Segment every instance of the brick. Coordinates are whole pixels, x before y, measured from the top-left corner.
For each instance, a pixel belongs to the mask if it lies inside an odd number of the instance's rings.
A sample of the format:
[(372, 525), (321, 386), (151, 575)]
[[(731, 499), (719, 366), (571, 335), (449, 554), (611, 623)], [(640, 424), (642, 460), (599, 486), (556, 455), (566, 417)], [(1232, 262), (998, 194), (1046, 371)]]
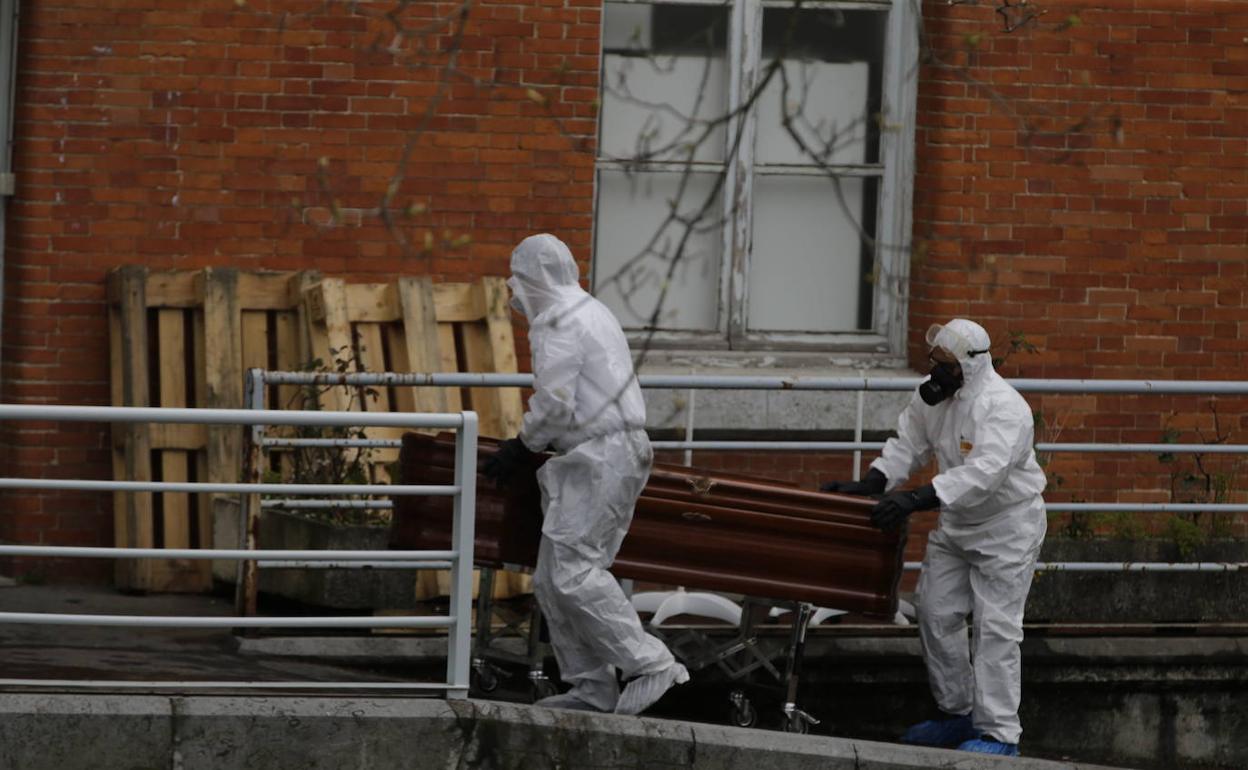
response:
[[(106, 344), (98, 310), (102, 272), (120, 261), (146, 260), (154, 266), (221, 265), (324, 269), (382, 275), (411, 269), (382, 228), (361, 218), (335, 232), (273, 221), (294, 196), (316, 191), (315, 160), (327, 155), (343, 204), (365, 210), (385, 187), (409, 137), (420, 131), (403, 191), (429, 202), (431, 226), (471, 232), (481, 252), (438, 258), (426, 268), (440, 280), (505, 271), (511, 245), (537, 227), (562, 231), (578, 254), (589, 254), (601, 5), (590, 0), (547, 0), (474, 6), (459, 67), (478, 83), (458, 83), (431, 122), (422, 118), (443, 73), (435, 68), (411, 69), (390, 53), (366, 50), (380, 27), (339, 6), (293, 19), (281, 33), (249, 12), (161, 7), (155, 24), (143, 23), (138, 0), (117, 0), (106, 13), (132, 19), (106, 56), (93, 52), (101, 8), (84, 0), (69, 0), (52, 11), (38, 5), (23, 29), (23, 109), (18, 138), (19, 194), (12, 204), (6, 311), (6, 398), (107, 400)], [(1248, 325), (1241, 309), (1248, 284), (1242, 245), (1247, 241), (1248, 110), (1234, 103), (1248, 58), (1241, 43), (1248, 19), (1206, 3), (1150, 1), (1080, 9), (1083, 26), (1058, 33), (1042, 23), (1006, 36), (980, 6), (924, 4), (929, 41), (951, 69), (921, 69), (913, 229), (932, 242), (925, 262), (912, 270), (911, 332), (938, 317), (968, 313), (1052, 342), (1043, 353), (1010, 362), (1028, 376), (1248, 378)], [(109, 538), (108, 503), (70, 502), (55, 537)], [(1071, 473), (1070, 488), (1115, 490), (1122, 475), (1137, 473), (1145, 494), (1155, 494), (1155, 469), (1115, 460), (1098, 477)], [(1129, 429), (1160, 431), (1153, 409), (1130, 401), (1130, 425), (1070, 425), (1068, 431), (1113, 438)], [(845, 458), (814, 458), (786, 471), (765, 455), (745, 464), (813, 482), (820, 469)], [(969, 75), (996, 88), (999, 100), (963, 78), (965, 34), (983, 35)], [(418, 4), (407, 7), (412, 19), (431, 20), (449, 9)], [(550, 102), (536, 106), (523, 91), (542, 84)], [(1088, 398), (1084, 411), (1108, 410), (1115, 400)], [(91, 454), (64, 442), (67, 461)]]

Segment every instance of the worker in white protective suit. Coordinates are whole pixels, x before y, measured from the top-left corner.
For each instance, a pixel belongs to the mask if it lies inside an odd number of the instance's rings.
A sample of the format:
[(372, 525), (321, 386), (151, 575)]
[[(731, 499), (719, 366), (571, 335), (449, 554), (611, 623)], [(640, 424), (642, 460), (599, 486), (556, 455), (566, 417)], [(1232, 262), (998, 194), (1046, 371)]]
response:
[[(1027, 403), (992, 367), (988, 332), (972, 321), (957, 319), (928, 331), (932, 370), (900, 416), (896, 437), (889, 439), (862, 482), (828, 482), (822, 489), (851, 494), (886, 494), (872, 511), (872, 522), (884, 530), (898, 528), (914, 511), (940, 508), (939, 526), (930, 534), (916, 594), (920, 639), (932, 691), (942, 716), (913, 726), (902, 736), (902, 742), (1017, 757), (1021, 728), (1018, 714), (1021, 692), (1021, 644), (1024, 606), (1048, 523), (1042, 493), (1047, 482), (1033, 452), (1033, 415)], [(897, 491), (909, 476), (927, 464), (934, 453), (939, 471), (930, 484), (912, 490)], [(967, 615), (972, 617), (973, 644), (967, 641)]]
[[(512, 306), (528, 318), (534, 388), (518, 437), (502, 443), (495, 462), (488, 462), (484, 472), (504, 482), (519, 458), (551, 448), (557, 453), (537, 471), (545, 520), (533, 579), (534, 593), (545, 617), (562, 679), (572, 685), (570, 691), (539, 700), (536, 705), (637, 715), (657, 701), (671, 686), (688, 681), (688, 673), (660, 640), (644, 631), (636, 612), (609, 570), (629, 527), (636, 502), (649, 477), (654, 457), (645, 428), (645, 408), (621, 325), (609, 310), (580, 287), (577, 266), (567, 245), (549, 233), (526, 237), (512, 253)], [(628, 682), (621, 693), (616, 671)]]

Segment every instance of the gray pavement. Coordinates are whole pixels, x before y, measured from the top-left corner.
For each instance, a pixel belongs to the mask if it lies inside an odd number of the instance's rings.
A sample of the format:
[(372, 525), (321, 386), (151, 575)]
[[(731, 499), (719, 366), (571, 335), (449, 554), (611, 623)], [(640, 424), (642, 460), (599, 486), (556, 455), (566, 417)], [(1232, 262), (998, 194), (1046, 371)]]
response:
[[(98, 627), (29, 624), (0, 624), (0, 650), (4, 663), (3, 679), (70, 679), (152, 681), (335, 681), (394, 681), (394, 673), (369, 671), (372, 660), (359, 660), (357, 666), (332, 665), (312, 656), (300, 657), (243, 650), (231, 629), (201, 629)], [(11, 612), (35, 612), (77, 614), (196, 616), (233, 616), (233, 602), (220, 597), (192, 594), (127, 595), (104, 586), (61, 586), (17, 585), (0, 588), (0, 610)]]

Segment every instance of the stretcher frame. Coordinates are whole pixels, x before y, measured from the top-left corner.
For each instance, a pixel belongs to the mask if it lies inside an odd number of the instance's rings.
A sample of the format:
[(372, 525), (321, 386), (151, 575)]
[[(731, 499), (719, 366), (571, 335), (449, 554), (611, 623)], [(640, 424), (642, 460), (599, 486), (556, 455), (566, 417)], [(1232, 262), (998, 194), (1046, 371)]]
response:
[[(760, 713), (745, 685), (778, 690), (781, 702), (780, 726), (787, 732), (804, 733), (821, 721), (799, 707), (798, 702), (806, 636), (817, 607), (809, 602), (746, 597), (742, 601), (741, 619), (736, 627), (724, 626), (728, 639), (688, 627), (667, 628), (646, 623), (646, 630), (664, 641), (678, 661), (685, 665), (695, 683), (708, 671), (720, 671), (731, 685), (726, 708), (727, 720), (736, 726), (753, 727), (759, 722)], [(523, 618), (505, 618), (501, 631), (496, 631), (493, 622), (499, 613), (493, 595), (485, 590), (492, 584), (493, 569), (481, 568), (482, 591), (476, 599), (477, 624), (471, 654), (472, 682), (474, 689), (486, 694), (494, 692), (513, 667), (520, 669), (528, 680), (529, 696), (534, 701), (559, 691), (544, 666), (552, 651), (544, 638), (540, 608), (534, 600)], [(758, 620), (775, 615), (777, 610), (790, 612), (792, 619), (786, 641), (781, 644), (759, 637)], [(510, 638), (524, 639), (524, 652), (515, 652), (499, 643)], [(749, 681), (757, 678), (756, 671), (766, 675), (766, 682)]]
[[(731, 684), (729, 721), (742, 726), (755, 723), (758, 715), (743, 685), (775, 687), (781, 691), (782, 729), (803, 733), (818, 722), (797, 704), (807, 630), (818, 606), (828, 606), (892, 620), (898, 607), (897, 589), (903, 565), (904, 532), (884, 533), (869, 525), (870, 499), (802, 490), (779, 482), (658, 464), (638, 501), (631, 528), (611, 570), (619, 578), (743, 596), (742, 610), (735, 626), (725, 625), (726, 638), (689, 628), (678, 631), (653, 622), (646, 629), (660, 637), (693, 675), (718, 671)], [(534, 474), (547, 457), (541, 454), (503, 490), (479, 477), (475, 560), (486, 581), (488, 568), (531, 569), (535, 563), (541, 523), (540, 493)], [(489, 591), (481, 590), (477, 602), (477, 632), (472, 657), (475, 682), (483, 693), (492, 691), (508, 666), (524, 666), (535, 698), (555, 692), (544, 666), (550, 648), (542, 639), (540, 615), (534, 601), (526, 630), (521, 619), (507, 620), (499, 634), (491, 626), (497, 609)], [(432, 547), (444, 537), (445, 516), (438, 503), (397, 499), (390, 540), (393, 547)], [(435, 483), (449, 467), (447, 439), (411, 434), (403, 437), (399, 476), (404, 483)], [(760, 620), (784, 610), (792, 617), (787, 641), (781, 645), (760, 635)], [(705, 561), (745, 554), (752, 566), (735, 571)], [(525, 639), (522, 653), (507, 650), (500, 642), (510, 636)], [(487, 438), (480, 445), (480, 461), (497, 450)], [(777, 595), (761, 596), (749, 589), (773, 588)], [(679, 561), (688, 553), (690, 564)]]

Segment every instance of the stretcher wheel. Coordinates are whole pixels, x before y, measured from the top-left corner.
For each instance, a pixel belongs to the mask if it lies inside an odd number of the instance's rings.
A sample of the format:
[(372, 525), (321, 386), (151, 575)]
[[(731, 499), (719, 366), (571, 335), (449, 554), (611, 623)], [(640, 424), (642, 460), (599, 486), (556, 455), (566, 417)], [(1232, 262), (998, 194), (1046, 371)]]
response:
[(785, 732), (797, 734), (807, 734), (809, 731), (809, 722), (798, 714), (794, 714), (785, 720), (783, 728)]
[(535, 701), (558, 694), (558, 688), (550, 679), (539, 679), (533, 680), (532, 685), (533, 700)]
[(498, 675), (490, 666), (485, 665), (473, 668), (473, 683), (480, 692), (486, 693), (490, 693), (496, 690), (500, 682)]
[(732, 692), (729, 697), (731, 703), (730, 714), (730, 722), (734, 725), (740, 727), (753, 727), (757, 721), (757, 712), (750, 700), (742, 691), (737, 690)]

